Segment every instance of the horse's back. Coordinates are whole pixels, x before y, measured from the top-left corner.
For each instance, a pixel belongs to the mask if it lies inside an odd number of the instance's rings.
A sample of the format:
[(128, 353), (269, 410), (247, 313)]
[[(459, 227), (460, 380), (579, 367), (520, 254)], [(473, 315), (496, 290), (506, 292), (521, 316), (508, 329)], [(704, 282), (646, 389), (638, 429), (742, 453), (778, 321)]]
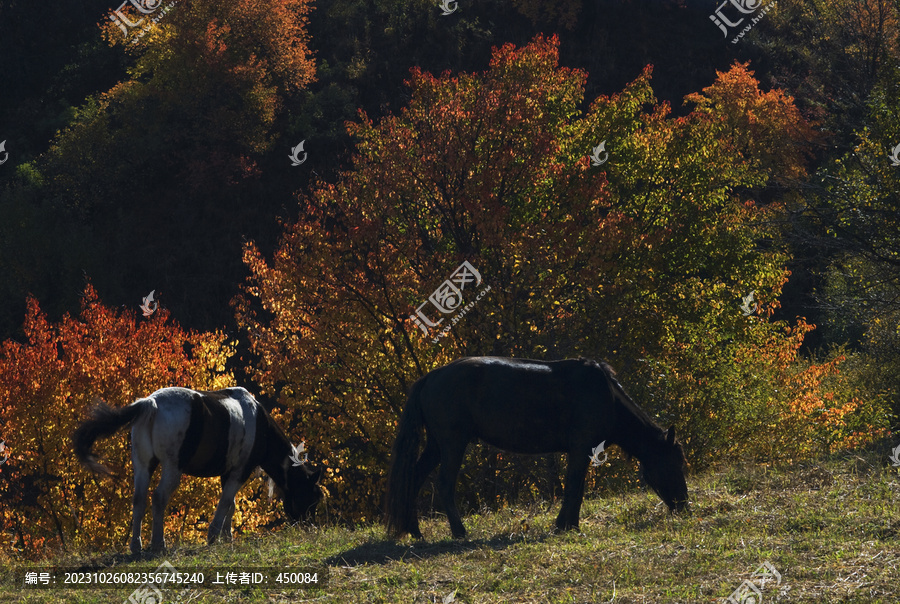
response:
[(602, 433), (611, 409), (612, 399), (605, 372), (597, 363), (584, 359), (572, 359), (557, 361), (543, 361), (494, 357), (468, 357), (453, 362), (428, 374), (421, 391), (423, 416), (430, 432), (459, 433), (471, 440), (480, 439), (506, 450), (523, 453), (540, 453), (569, 450), (574, 439), (596, 438)]
[(164, 464), (175, 463), (182, 472), (196, 476), (221, 476), (244, 463), (250, 455), (256, 435), (256, 424), (259, 405), (245, 388), (231, 388), (206, 392), (177, 387), (159, 389), (147, 398), (154, 401), (156, 408), (149, 434), (153, 456)]

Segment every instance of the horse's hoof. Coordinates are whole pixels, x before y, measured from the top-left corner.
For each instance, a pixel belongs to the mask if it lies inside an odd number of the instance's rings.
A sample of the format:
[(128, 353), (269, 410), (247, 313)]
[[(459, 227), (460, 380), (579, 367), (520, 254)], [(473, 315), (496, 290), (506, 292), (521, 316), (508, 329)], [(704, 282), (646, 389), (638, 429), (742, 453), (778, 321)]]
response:
[(567, 532), (573, 530), (578, 530), (578, 524), (572, 525), (564, 525), (560, 526), (558, 524), (554, 526), (553, 531), (554, 534), (559, 534)]

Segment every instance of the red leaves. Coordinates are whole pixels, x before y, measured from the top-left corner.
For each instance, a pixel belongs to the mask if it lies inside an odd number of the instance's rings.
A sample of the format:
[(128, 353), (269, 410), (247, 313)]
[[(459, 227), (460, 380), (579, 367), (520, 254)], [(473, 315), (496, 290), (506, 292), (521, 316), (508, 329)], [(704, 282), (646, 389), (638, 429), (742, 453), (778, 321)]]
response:
[[(168, 311), (160, 309), (149, 319), (138, 318), (135, 310), (118, 312), (103, 305), (91, 285), (86, 286), (79, 318), (66, 316), (58, 323), (49, 322), (35, 299), (30, 299), (24, 325), (25, 343), (7, 339), (0, 347), (0, 436), (15, 453), (0, 483), (0, 550), (11, 555), (15, 550), (28, 557), (42, 557), (50, 553), (41, 549), (40, 543), (55, 547), (86, 542), (95, 547), (112, 547), (128, 527), (131, 505), (130, 490), (120, 482), (100, 482), (75, 462), (69, 439), (75, 427), (98, 398), (120, 407), (167, 384), (208, 389), (233, 385), (233, 378), (224, 372), (225, 361), (233, 352), (222, 334), (186, 332), (168, 320)], [(130, 467), (126, 436), (122, 434), (97, 444), (116, 467)], [(202, 512), (215, 506), (215, 484), (189, 486), (179, 497), (203, 497)]]

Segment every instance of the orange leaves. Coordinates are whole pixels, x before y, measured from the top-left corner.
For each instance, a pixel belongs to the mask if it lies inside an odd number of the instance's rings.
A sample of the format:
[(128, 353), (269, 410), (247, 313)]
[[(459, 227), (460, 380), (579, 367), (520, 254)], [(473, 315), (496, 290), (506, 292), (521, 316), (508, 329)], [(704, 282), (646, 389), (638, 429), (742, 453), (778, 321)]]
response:
[(748, 69), (748, 64), (735, 63), (728, 72), (717, 72), (717, 81), (699, 93), (690, 94), (684, 99), (696, 105), (696, 111), (712, 118), (717, 125), (717, 134), (728, 142), (732, 152), (741, 155), (746, 161), (758, 162), (763, 170), (770, 170), (777, 179), (796, 179), (806, 176), (806, 148), (815, 138), (814, 132), (793, 103), (793, 98), (776, 89), (765, 93), (760, 90), (758, 82), (753, 76), (754, 72)]
[[(75, 427), (99, 398), (119, 407), (162, 387), (172, 385), (211, 389), (233, 385), (233, 378), (225, 372), (225, 362), (234, 353), (223, 334), (186, 332), (169, 321), (166, 310), (157, 311), (150, 320), (136, 317), (136, 311), (117, 312), (101, 304), (92, 286), (86, 286), (79, 318), (66, 316), (58, 323), (49, 323), (35, 299), (30, 299), (23, 329), (25, 342), (6, 340), (0, 347), (0, 435), (15, 453), (0, 476), (0, 549), (6, 556), (18, 551), (22, 556), (41, 557), (51, 552), (33, 548), (40, 543), (56, 548), (84, 544), (104, 548), (121, 545), (129, 523), (131, 506), (130, 468), (121, 482), (100, 480), (76, 464), (69, 439)], [(208, 514), (218, 496), (215, 480), (180, 488), (175, 505), (183, 505), (185, 498), (195, 498), (202, 509), (193, 511), (187, 536), (206, 529), (197, 526), (200, 513)], [(98, 451), (116, 467), (131, 468), (125, 433), (98, 443)]]
[[(142, 153), (164, 146), (171, 152), (163, 161), (153, 162), (141, 172), (147, 181), (166, 180), (167, 191), (145, 186), (137, 191), (155, 199), (158, 192), (170, 204), (169, 191), (187, 187), (192, 197), (204, 193), (215, 199), (214, 189), (234, 184), (259, 173), (255, 157), (266, 152), (277, 138), (271, 130), (286, 99), (315, 80), (315, 66), (305, 25), (311, 4), (306, 0), (237, 0), (229, 3), (212, 0), (179, 0), (176, 7), (152, 26), (153, 15), (147, 15), (143, 22), (151, 29), (135, 43), (125, 42), (137, 55), (129, 72), (130, 79), (101, 96), (93, 115), (78, 119), (60, 138), (60, 145), (78, 155), (88, 148), (92, 166), (114, 166), (125, 147), (135, 162), (142, 163)], [(130, 185), (105, 177), (96, 179), (79, 172), (83, 185), (100, 180), (104, 187), (129, 190)], [(113, 23), (106, 24), (106, 36), (115, 43), (121, 41), (124, 33)], [(93, 185), (87, 205), (106, 198), (110, 191), (97, 191)], [(174, 186), (167, 179), (174, 175), (179, 184)]]
[[(660, 370), (646, 376), (645, 405), (683, 424), (694, 452), (725, 451), (761, 427), (769, 430), (789, 400), (772, 385), (795, 369), (806, 324), (787, 334), (767, 322), (786, 278), (784, 253), (770, 215), (777, 209), (747, 202), (744, 192), (769, 181), (771, 171), (787, 176), (802, 170), (801, 156), (785, 150), (799, 117), (790, 99), (776, 92), (763, 94), (747, 69), (735, 68), (693, 99), (698, 108), (686, 116), (672, 119), (668, 105), (655, 102), (648, 69), (618, 95), (598, 98), (583, 113), (584, 72), (559, 67), (558, 40), (539, 37), (527, 46), (495, 48), (489, 69), (482, 73), (435, 76), (412, 69), (408, 107), (376, 121), (364, 115), (347, 129), (359, 140), (353, 166), (334, 184), (321, 184), (302, 200), (298, 222), (286, 226), (278, 251), (267, 261), (252, 244), (245, 247), (245, 262), (253, 273), (237, 305), (239, 326), (245, 330), (258, 357), (255, 378), (287, 407), (285, 419), (302, 429), (333, 466), (333, 510), (351, 519), (372, 515), (381, 476), (363, 470), (385, 468), (398, 416), (409, 387), (420, 374), (461, 355), (490, 354), (557, 358), (569, 356), (605, 357), (620, 366), (657, 363)], [(476, 267), (492, 291), (441, 339), (425, 336), (410, 317), (464, 259)], [(499, 458), (478, 461), (472, 475), (495, 481)], [(748, 320), (739, 302), (755, 290), (764, 309)], [(594, 166), (587, 157), (604, 142), (609, 161)], [(742, 139), (738, 128), (752, 128), (762, 142)], [(747, 367), (735, 362), (743, 355), (756, 356)], [(485, 485), (472, 484), (466, 494), (470, 497)], [(448, 313), (438, 330), (455, 320)]]
[[(144, 67), (154, 64), (158, 67), (160, 59), (172, 60), (172, 49), (184, 58), (196, 53), (209, 65), (219, 65), (235, 72), (253, 72), (272, 83), (276, 82), (285, 90), (296, 90), (304, 87), (314, 79), (315, 65), (308, 46), (309, 36), (306, 28), (311, 7), (309, 0), (240, 0), (224, 3), (207, 0), (179, 1), (177, 8), (163, 15), (152, 13), (143, 20), (142, 26), (154, 31), (164, 30), (167, 34), (159, 36), (148, 35), (138, 38), (139, 29), (122, 31), (122, 25), (105, 21), (101, 23), (104, 35), (111, 44), (126, 43), (142, 49), (149, 55)], [(126, 8), (125, 14), (136, 22), (143, 16)]]

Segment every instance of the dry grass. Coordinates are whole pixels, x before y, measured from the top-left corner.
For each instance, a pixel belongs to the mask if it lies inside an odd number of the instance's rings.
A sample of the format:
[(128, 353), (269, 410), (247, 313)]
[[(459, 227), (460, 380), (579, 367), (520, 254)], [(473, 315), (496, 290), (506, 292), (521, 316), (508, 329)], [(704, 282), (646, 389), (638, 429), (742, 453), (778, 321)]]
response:
[[(767, 560), (783, 576), (780, 587), (769, 583), (762, 590), (762, 602), (827, 602), (892, 603), (900, 601), (900, 477), (881, 451), (777, 467), (735, 466), (691, 477), (693, 515), (673, 518), (655, 496), (641, 491), (585, 501), (580, 533), (551, 534), (557, 503), (513, 508), (465, 517), (470, 539), (465, 541), (451, 540), (446, 522), (440, 516), (422, 522), (426, 542), (386, 541), (381, 526), (331, 527), (309, 530), (292, 528), (271, 534), (238, 538), (234, 543), (207, 548), (195, 545), (178, 548), (164, 556), (176, 567), (325, 566), (328, 570), (327, 584), (316, 589), (288, 592), (273, 590), (201, 590), (190, 597), (195, 602), (441, 603), (453, 593), (455, 603), (680, 603), (723, 602)], [(17, 588), (6, 584), (0, 592), (1, 601), (124, 602), (131, 592), (45, 591), (26, 596)], [(90, 563), (121, 562), (122, 556), (106, 555)], [(87, 560), (71, 558), (60, 562), (70, 566)]]

